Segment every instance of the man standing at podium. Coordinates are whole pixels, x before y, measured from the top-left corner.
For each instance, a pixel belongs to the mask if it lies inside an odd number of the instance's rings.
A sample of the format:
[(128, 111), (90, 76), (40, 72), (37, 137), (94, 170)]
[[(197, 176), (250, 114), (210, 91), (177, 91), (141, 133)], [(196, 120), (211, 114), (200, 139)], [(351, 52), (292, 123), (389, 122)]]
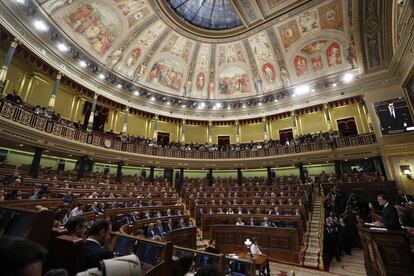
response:
[(378, 221), (374, 223), (377, 226), (384, 227), (388, 229), (389, 230), (401, 230), (401, 226), (399, 220), (398, 213), (395, 207), (388, 202), (386, 195), (382, 194), (381, 194), (377, 196), (377, 200), (379, 204), (383, 207), (382, 212), (382, 223)]

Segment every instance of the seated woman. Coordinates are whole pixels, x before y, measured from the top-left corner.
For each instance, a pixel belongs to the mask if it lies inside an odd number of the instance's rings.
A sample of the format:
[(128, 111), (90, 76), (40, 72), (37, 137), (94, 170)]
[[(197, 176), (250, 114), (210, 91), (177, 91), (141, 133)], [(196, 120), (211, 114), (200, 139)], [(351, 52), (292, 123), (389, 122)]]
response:
[(252, 244), (250, 248), (251, 254), (256, 255), (261, 255), (262, 253), (259, 247), (257, 239), (255, 238), (256, 237), (252, 238)]

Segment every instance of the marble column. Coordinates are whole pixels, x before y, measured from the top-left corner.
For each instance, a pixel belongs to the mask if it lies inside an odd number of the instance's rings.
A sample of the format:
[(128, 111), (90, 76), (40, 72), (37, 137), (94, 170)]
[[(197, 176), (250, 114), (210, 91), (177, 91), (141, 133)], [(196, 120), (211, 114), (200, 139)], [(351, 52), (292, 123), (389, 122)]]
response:
[(152, 121), (152, 129), (153, 141), (156, 141), (157, 139), (158, 122), (159, 117), (156, 113)]
[(212, 121), (208, 121), (208, 144), (211, 145), (212, 143)]
[(240, 125), (239, 120), (237, 120), (235, 121), (236, 135), (236, 144), (240, 144)]
[(323, 110), (326, 121), (326, 126), (328, 131), (332, 131), (333, 128), (332, 125), (330, 112), (330, 108), (328, 103), (324, 103), (323, 106)]
[(54, 86), (53, 88), (51, 97), (48, 104), (48, 111), (51, 112), (54, 110), (56, 97), (59, 87), (63, 73), (59, 72), (58, 73), (55, 80)]
[(122, 135), (126, 135), (127, 133), (128, 115), (129, 117), (129, 106), (126, 106), (125, 111), (124, 117), (124, 121), (122, 131)]
[(185, 141), (186, 127), (186, 120), (184, 119), (182, 119), (181, 128), (181, 136), (180, 134), (181, 143), (183, 143), (184, 145)]
[(16, 38), (14, 38), (10, 45), (4, 60), (2, 68), (0, 70), (0, 96), (2, 95), (5, 85), (6, 79), (7, 81), (7, 76), (8, 70), (15, 52), (17, 47), (20, 43), (18, 39)]
[(94, 96), (90, 114), (88, 122), (87, 130), (88, 132), (92, 132), (94, 120), (96, 107), (97, 97), (98, 99), (98, 94), (96, 93), (95, 92)]
[(264, 142), (268, 142), (269, 138), (268, 129), (267, 121), (266, 117), (262, 117), (262, 122), (263, 134)]

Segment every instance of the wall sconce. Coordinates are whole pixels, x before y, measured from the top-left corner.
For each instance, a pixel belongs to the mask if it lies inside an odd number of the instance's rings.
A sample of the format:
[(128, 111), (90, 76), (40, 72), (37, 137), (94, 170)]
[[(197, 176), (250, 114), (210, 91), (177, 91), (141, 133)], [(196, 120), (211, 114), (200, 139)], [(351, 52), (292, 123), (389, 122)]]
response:
[(403, 172), (403, 173), (408, 179), (413, 180), (414, 180), (412, 176), (412, 173), (410, 169), (405, 169)]
[(400, 170), (402, 174), (406, 176), (409, 180), (414, 180), (414, 177), (413, 177), (411, 169), (409, 165), (402, 165), (404, 166), (400, 166)]

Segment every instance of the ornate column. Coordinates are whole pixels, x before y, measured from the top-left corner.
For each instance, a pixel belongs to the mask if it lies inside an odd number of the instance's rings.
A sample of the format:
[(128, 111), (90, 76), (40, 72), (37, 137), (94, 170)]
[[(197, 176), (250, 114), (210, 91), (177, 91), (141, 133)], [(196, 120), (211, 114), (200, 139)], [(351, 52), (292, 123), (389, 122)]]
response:
[(208, 121), (208, 144), (210, 144), (211, 146), (212, 142), (212, 121)]
[(365, 99), (363, 97), (362, 102), (362, 106), (363, 112), (366, 117), (369, 129), (370, 132), (374, 132), (374, 130), (370, 114), (369, 113), (368, 107)]
[(264, 142), (268, 142), (269, 139), (268, 128), (266, 117), (264, 117), (266, 116), (262, 117), (262, 123)]
[(44, 149), (43, 148), (35, 147), (35, 152), (30, 169), (30, 174), (33, 178), (37, 178), (38, 176), (40, 165), (40, 163)]
[(53, 88), (51, 97), (48, 104), (48, 111), (51, 112), (54, 110), (55, 105), (55, 101), (58, 90), (63, 73), (62, 72), (58, 72), (58, 73), (55, 80), (54, 86)]
[(186, 120), (184, 119), (182, 119), (181, 128), (181, 136), (180, 134), (181, 143), (185, 143), (185, 139), (186, 127)]
[(92, 132), (94, 119), (95, 115), (96, 105), (98, 94), (95, 92), (94, 96), (91, 110), (90, 115), (88, 121), (87, 131), (90, 132)]
[(296, 111), (291, 111), (292, 122), (293, 130), (293, 136), (297, 136), (298, 135), (297, 124), (297, 116), (295, 112)]
[(155, 114), (154, 118), (152, 120), (152, 135), (153, 141), (156, 141), (157, 139), (157, 132), (159, 116), (158, 114)]
[(327, 128), (328, 131), (332, 131), (333, 128), (332, 127), (331, 117), (330, 112), (330, 108), (328, 104), (329, 103), (324, 103), (323, 105), (323, 109), (324, 115), (326, 120)]
[(236, 135), (236, 144), (240, 144), (240, 125), (239, 120), (237, 120), (235, 121)]
[(125, 111), (124, 118), (124, 122), (123, 124), (122, 133), (120, 134), (125, 135), (127, 134), (128, 114), (129, 116), (129, 106), (126, 106)]
[(2, 95), (5, 85), (7, 78), (8, 69), (10, 65), (16, 49), (20, 42), (17, 38), (14, 38), (10, 45), (7, 53), (4, 60), (2, 68), (0, 70), (0, 96)]

